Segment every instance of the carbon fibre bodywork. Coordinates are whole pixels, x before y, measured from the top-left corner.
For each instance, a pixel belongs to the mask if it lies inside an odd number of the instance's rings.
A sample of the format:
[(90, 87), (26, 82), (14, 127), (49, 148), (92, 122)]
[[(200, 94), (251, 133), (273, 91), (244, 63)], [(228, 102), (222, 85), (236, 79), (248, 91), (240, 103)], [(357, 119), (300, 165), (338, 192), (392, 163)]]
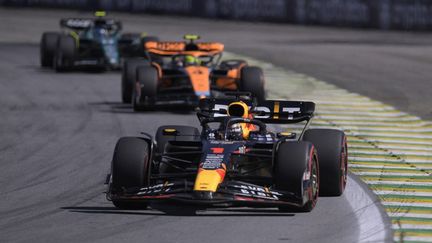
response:
[[(146, 186), (136, 187), (116, 187), (112, 185), (112, 176), (109, 176), (107, 198), (112, 201), (145, 203), (150, 202), (163, 202), (184, 203), (204, 207), (257, 206), (293, 207), (301, 208), (312, 200), (310, 192), (313, 182), (310, 176), (310, 167), (301, 172), (299, 187), (291, 191), (279, 188), (275, 179), (275, 157), (278, 152), (280, 144), (299, 141), (302, 135), (273, 133), (268, 131), (265, 123), (294, 123), (306, 121), (305, 130), (308, 126), (314, 110), (314, 103), (310, 102), (284, 101), (277, 101), (269, 100), (257, 105), (254, 100), (244, 100), (250, 107), (251, 111), (255, 113), (256, 119), (226, 116), (223, 106), (240, 99), (238, 95), (235, 99), (201, 99), (198, 115), (202, 128), (201, 134), (182, 134), (181, 130), (171, 129), (164, 129), (163, 134), (173, 138), (163, 144), (147, 134), (142, 138), (150, 145), (149, 165), (147, 169)], [(257, 128), (249, 134), (248, 139), (238, 139), (230, 136), (229, 128), (238, 123), (251, 123)], [(216, 128), (210, 125), (215, 123), (220, 125)], [(311, 154), (315, 150), (311, 147)]]

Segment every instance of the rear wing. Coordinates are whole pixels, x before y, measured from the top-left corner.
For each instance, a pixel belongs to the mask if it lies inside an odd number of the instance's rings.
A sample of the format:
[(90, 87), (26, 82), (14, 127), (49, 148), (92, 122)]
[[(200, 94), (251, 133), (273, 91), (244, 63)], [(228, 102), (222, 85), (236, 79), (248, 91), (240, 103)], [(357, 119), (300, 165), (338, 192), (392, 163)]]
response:
[(196, 56), (205, 55), (213, 55), (217, 54), (222, 53), (224, 49), (224, 45), (222, 43), (214, 42), (205, 42), (195, 43), (197, 49), (193, 50), (187, 50), (187, 42), (155, 42), (151, 41), (146, 43), (145, 42), (145, 47), (148, 52), (153, 54), (164, 55), (168, 55), (166, 56), (173, 55), (184, 54), (188, 54)]
[(60, 26), (63, 28), (68, 28), (74, 30), (84, 30), (89, 28), (96, 24), (95, 23), (104, 25), (108, 28), (117, 29), (121, 29), (121, 26), (122, 27), (120, 22), (113, 19), (99, 18), (95, 19), (89, 18), (64, 18), (60, 20)]
[[(315, 103), (307, 101), (296, 101), (274, 100), (267, 100), (257, 103), (252, 100), (241, 100), (249, 106), (249, 113), (253, 115), (253, 118), (261, 121), (265, 123), (271, 123), (275, 124), (280, 123), (284, 124), (292, 123), (296, 123), (304, 121), (309, 121), (313, 116), (315, 109)], [(238, 99), (225, 99), (208, 98), (204, 99), (201, 99), (199, 105), (201, 116), (206, 117), (222, 117), (227, 116), (228, 105), (233, 102), (238, 101)]]
[(63, 28), (67, 28), (77, 30), (81, 30), (86, 29), (92, 26), (93, 24), (93, 19), (79, 18), (65, 18), (60, 20), (60, 26)]

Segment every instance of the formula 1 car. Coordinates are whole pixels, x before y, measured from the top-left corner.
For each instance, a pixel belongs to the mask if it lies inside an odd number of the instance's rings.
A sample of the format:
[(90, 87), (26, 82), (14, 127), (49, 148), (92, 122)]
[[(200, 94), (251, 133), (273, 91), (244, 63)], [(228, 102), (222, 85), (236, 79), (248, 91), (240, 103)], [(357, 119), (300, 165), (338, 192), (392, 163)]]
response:
[(45, 32), (42, 36), (40, 46), (40, 61), (42, 67), (52, 67), (57, 71), (63, 71), (70, 70), (74, 67), (89, 67), (101, 69), (111, 68), (112, 69), (120, 69), (123, 59), (133, 57), (145, 57), (144, 44), (148, 41), (157, 41), (158, 38), (135, 33), (121, 33), (122, 27), (121, 22), (111, 19), (105, 18), (105, 12), (99, 11), (95, 13), (96, 18), (66, 18), (60, 20), (61, 32)]
[[(282, 211), (311, 211), (316, 205), (318, 196), (340, 196), (344, 191), (347, 179), (348, 154), (346, 137), (343, 131), (328, 129), (308, 129), (315, 107), (314, 102), (266, 100), (258, 103), (238, 94), (234, 97), (228, 97), (223, 99), (207, 98), (200, 100), (198, 116), (202, 128), (201, 132), (195, 127), (174, 125), (161, 127), (157, 130), (155, 138), (145, 133), (140, 137), (124, 137), (119, 139), (115, 147), (110, 174), (107, 178), (108, 188), (107, 197), (116, 207), (124, 209), (146, 208), (149, 203), (168, 202), (193, 205), (199, 208), (240, 206), (261, 207), (277, 207)], [(304, 129), (298, 134), (291, 132), (270, 132), (267, 128), (267, 124), (289, 124), (305, 122)]]
[(228, 60), (220, 62), (224, 48), (223, 44), (215, 42), (196, 42), (200, 36), (192, 35), (185, 35), (185, 42), (146, 42), (146, 49), (148, 56), (148, 60), (130, 60), (124, 65), (122, 80), (122, 100), (126, 103), (132, 102), (134, 110), (144, 110), (159, 105), (178, 105), (197, 106), (199, 99), (209, 97), (217, 97), (226, 91), (245, 91), (253, 93), (260, 100), (265, 100), (264, 79), (262, 70), (258, 67), (249, 66), (245, 60)]

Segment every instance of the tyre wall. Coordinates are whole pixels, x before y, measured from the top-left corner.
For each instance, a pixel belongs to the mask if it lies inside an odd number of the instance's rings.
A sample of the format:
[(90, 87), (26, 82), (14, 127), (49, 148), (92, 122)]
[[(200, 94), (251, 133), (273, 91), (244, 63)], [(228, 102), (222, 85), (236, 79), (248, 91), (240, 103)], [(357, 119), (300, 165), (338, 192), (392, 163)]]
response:
[(270, 0), (150, 0), (0, 0), (0, 5), (20, 7), (44, 7), (86, 9), (101, 9), (131, 12), (141, 12), (157, 14), (171, 14), (213, 18), (234, 19), (252, 21), (266, 21), (305, 24), (371, 28), (388, 29), (423, 30), (432, 30), (432, 1), (428, 0)]

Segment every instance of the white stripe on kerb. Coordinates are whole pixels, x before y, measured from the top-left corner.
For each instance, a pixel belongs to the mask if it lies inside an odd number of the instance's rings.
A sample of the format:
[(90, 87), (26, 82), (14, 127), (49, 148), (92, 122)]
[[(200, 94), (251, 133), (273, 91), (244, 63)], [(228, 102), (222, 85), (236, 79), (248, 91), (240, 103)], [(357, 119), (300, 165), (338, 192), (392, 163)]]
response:
[[(401, 140), (393, 138), (381, 138), (379, 139), (371, 137), (368, 137), (363, 140), (365, 143), (369, 144), (369, 142), (380, 144), (382, 143), (389, 144), (399, 144), (404, 143), (408, 145), (416, 145), (429, 146), (432, 144), (432, 140), (419, 139)], [(357, 142), (363, 141), (361, 140), (357, 140)]]
[(414, 202), (405, 202), (401, 201), (395, 202), (389, 202), (382, 200), (381, 203), (385, 206), (409, 206), (418, 207), (416, 206), (431, 207), (432, 205), (432, 203), (428, 203)]
[[(394, 172), (388, 172), (384, 171), (380, 172), (361, 172), (355, 171), (354, 174), (362, 176), (376, 176), (380, 175), (391, 176), (427, 176), (431, 174), (429, 173), (419, 171), (419, 173), (405, 172), (407, 173), (401, 172), (398, 173)], [(406, 178), (409, 179), (411, 178)]]
[[(386, 190), (384, 191), (380, 190), (376, 190), (374, 189), (372, 190), (375, 194), (380, 195), (401, 195), (418, 196), (432, 196), (432, 192), (421, 192), (411, 191), (414, 190), (416, 189), (412, 189), (409, 191), (394, 191)], [(432, 213), (431, 216), (432, 218)]]
[(401, 165), (405, 165), (405, 166), (385, 165), (386, 166), (380, 165), (371, 165), (357, 164), (349, 163), (349, 167), (355, 169), (359, 168), (372, 169), (384, 169), (382, 170), (391, 169), (395, 169), (414, 170), (431, 170), (432, 168), (432, 164), (426, 166), (425, 167), (426, 163), (422, 164), (410, 164), (408, 165), (404, 163), (400, 163)]
[[(408, 116), (410, 117), (398, 117), (394, 118), (390, 117), (381, 117), (383, 118), (377, 117), (364, 117), (363, 119), (367, 120), (376, 121), (390, 121), (394, 122), (401, 121), (401, 122), (406, 121), (418, 121), (419, 119), (420, 118)], [(316, 117), (320, 119), (324, 119), (332, 121), (333, 119), (336, 123), (339, 120), (344, 121), (349, 120), (347, 121), (356, 120), (362, 120), (362, 118), (360, 117), (352, 117), (336, 114), (332, 116), (328, 115), (321, 115), (318, 113), (317, 115), (316, 113)]]
[[(415, 128), (419, 128), (423, 127), (427, 125), (428, 127), (432, 125), (431, 124), (423, 122), (424, 121), (419, 121), (407, 123), (387, 122), (383, 121), (379, 122), (380, 121), (359, 121), (358, 119), (355, 119), (351, 120), (346, 120), (342, 121), (338, 120), (332, 122), (340, 126), (361, 126), (368, 127), (372, 126), (381, 127), (400, 127)], [(328, 120), (313, 119), (312, 124), (317, 124), (328, 123)]]
[(369, 162), (377, 161), (382, 162), (380, 161), (389, 162), (401, 162), (405, 163), (405, 162), (400, 160), (396, 158), (373, 158), (357, 157), (349, 155), (349, 161), (371, 161)]
[(392, 132), (396, 134), (401, 133), (407, 133), (411, 134), (422, 133), (430, 133), (432, 132), (432, 128), (424, 128), (420, 127), (414, 128), (406, 128), (390, 127), (392, 126), (386, 127), (376, 127), (360, 126), (362, 127), (356, 126), (350, 126), (352, 125), (345, 126), (338, 124), (339, 125), (345, 129), (350, 130), (364, 131), (371, 132), (375, 131), (376, 132), (385, 132), (389, 133)]
[(399, 236), (396, 236), (393, 238), (395, 242), (409, 241), (418, 242), (432, 242), (432, 238), (431, 237), (411, 236), (404, 236), (403, 239), (398, 237)]
[(410, 155), (417, 156), (415, 155), (422, 156), (431, 156), (432, 158), (432, 152), (411, 151), (393, 150), (383, 151), (385, 150), (379, 150), (378, 148), (374, 151), (360, 150), (352, 149), (349, 151), (356, 154), (373, 155), (388, 155), (390, 156), (392, 154), (404, 156), (405, 155)]
[(373, 145), (365, 143), (363, 144), (357, 144), (353, 142), (347, 146), (352, 149), (349, 150), (352, 151), (357, 149), (358, 150), (364, 149), (377, 150), (382, 149), (394, 151), (399, 151), (397, 150), (404, 151), (421, 151), (426, 152), (426, 151), (432, 154), (432, 147), (427, 147), (420, 145), (407, 145), (403, 146), (393, 145), (379, 144)]
[(394, 223), (396, 224), (392, 224), (392, 228), (395, 229), (416, 229), (414, 230), (423, 229), (432, 229), (432, 225), (424, 224), (406, 224), (401, 224), (402, 227), (400, 227), (398, 223)]
[(374, 138), (379, 137), (398, 138), (407, 138), (408, 135), (408, 139), (409, 137), (408, 141), (414, 138), (423, 139), (427, 139), (432, 141), (432, 135), (428, 135), (420, 134), (415, 133), (407, 135), (407, 134), (395, 133), (378, 133), (364, 132), (360, 132), (350, 131), (349, 134), (360, 136), (376, 137)]
[(407, 165), (405, 166), (396, 166), (378, 165), (372, 165), (356, 164), (350, 163), (349, 166), (351, 168), (356, 168), (374, 169), (384, 169), (382, 170), (391, 169), (396, 169), (413, 170), (417, 170), (420, 168), (416, 167), (411, 167)]
[(423, 218), (432, 219), (432, 214), (424, 214), (418, 213), (420, 214), (409, 212), (411, 213), (395, 212), (395, 213), (387, 211), (387, 214), (391, 217), (408, 217)]
[[(403, 181), (397, 181), (379, 180), (364, 180), (366, 184), (375, 185), (385, 184), (394, 185), (410, 185), (427, 186), (432, 186), (432, 182), (421, 182)], [(409, 178), (406, 179), (409, 180)]]

